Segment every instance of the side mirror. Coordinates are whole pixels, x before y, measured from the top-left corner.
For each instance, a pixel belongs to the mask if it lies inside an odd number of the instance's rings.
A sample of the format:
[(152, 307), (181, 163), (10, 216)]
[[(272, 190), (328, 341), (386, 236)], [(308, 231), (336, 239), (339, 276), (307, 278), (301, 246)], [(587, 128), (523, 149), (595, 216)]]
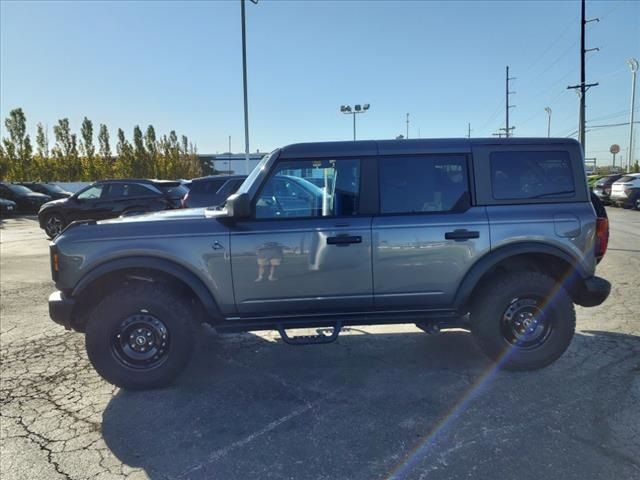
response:
[(226, 206), (227, 212), (229, 217), (234, 218), (246, 218), (250, 216), (251, 212), (249, 195), (246, 193), (237, 193), (230, 196), (226, 201)]

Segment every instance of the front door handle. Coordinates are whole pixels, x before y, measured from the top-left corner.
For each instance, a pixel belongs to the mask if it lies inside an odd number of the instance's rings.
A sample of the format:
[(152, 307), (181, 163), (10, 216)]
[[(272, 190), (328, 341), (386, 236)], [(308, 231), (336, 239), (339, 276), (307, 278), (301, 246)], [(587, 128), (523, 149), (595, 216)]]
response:
[(462, 241), (469, 239), (479, 238), (480, 235), (478, 231), (471, 231), (463, 229), (455, 230), (451, 232), (445, 232), (445, 239), (449, 240)]
[(328, 237), (327, 240), (327, 244), (334, 245), (342, 245), (357, 244), (362, 243), (362, 237), (360, 236), (338, 235), (340, 236)]

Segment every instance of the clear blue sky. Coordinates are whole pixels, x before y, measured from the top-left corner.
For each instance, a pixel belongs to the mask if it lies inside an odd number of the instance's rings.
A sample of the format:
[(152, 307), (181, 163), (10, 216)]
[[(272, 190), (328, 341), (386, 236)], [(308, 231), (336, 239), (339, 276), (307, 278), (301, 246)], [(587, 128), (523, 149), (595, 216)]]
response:
[[(371, 103), (371, 111), (358, 117), (358, 138), (392, 138), (405, 131), (405, 113), (410, 112), (410, 137), (463, 137), (470, 121), (473, 136), (489, 136), (504, 124), (504, 67), (509, 64), (514, 77), (512, 121), (517, 136), (546, 136), (546, 105), (552, 108), (552, 136), (567, 136), (577, 129), (578, 98), (574, 91), (567, 91), (565, 86), (579, 82), (579, 1), (411, 2), (288, 1), (262, 0), (257, 6), (247, 1), (247, 15), (251, 148), (266, 151), (284, 144), (301, 141), (351, 139), (351, 118), (338, 112), (340, 104)], [(97, 124), (107, 123), (113, 138), (119, 126), (131, 136), (132, 126), (153, 124), (159, 134), (174, 129), (194, 141), (202, 153), (227, 151), (227, 135), (232, 135), (233, 151), (244, 151), (243, 136), (240, 14), (239, 1), (187, 2), (53, 2), (2, 2), (0, 7), (1, 71), (1, 114), (3, 119), (12, 108), (23, 107), (33, 137), (37, 121), (52, 127), (60, 117), (68, 117), (77, 131), (85, 114)], [(640, 57), (640, 1), (587, 1), (587, 17), (600, 17), (601, 22), (589, 24), (587, 47), (599, 47), (601, 51), (588, 54), (587, 81), (600, 83), (587, 96), (587, 118), (594, 125), (629, 121), (631, 74), (625, 62), (630, 56)], [(587, 136), (587, 156), (598, 156), (600, 165), (609, 160), (608, 145), (618, 142), (624, 151), (628, 145), (628, 126), (595, 130)]]

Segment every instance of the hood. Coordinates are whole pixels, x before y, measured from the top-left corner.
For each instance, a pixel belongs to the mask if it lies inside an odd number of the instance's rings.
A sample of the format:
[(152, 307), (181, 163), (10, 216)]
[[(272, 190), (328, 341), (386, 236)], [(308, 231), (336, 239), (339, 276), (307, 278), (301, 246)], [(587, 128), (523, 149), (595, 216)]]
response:
[(205, 218), (218, 217), (226, 215), (226, 210), (208, 210), (205, 208), (188, 208), (182, 209), (165, 210), (157, 212), (146, 213), (138, 215), (134, 215), (99, 221), (98, 224), (114, 224), (127, 223), (150, 222), (156, 222), (168, 220), (189, 220)]
[(206, 233), (207, 235), (229, 231), (223, 222), (216, 221), (217, 218), (226, 216), (226, 210), (216, 211), (199, 208), (194, 209), (176, 209), (99, 221), (81, 221), (73, 222), (55, 239), (55, 243), (70, 241), (86, 241), (103, 243), (110, 241), (129, 241), (151, 237), (181, 237)]
[(62, 199), (53, 200), (48, 202), (43, 205), (42, 205), (41, 209), (45, 209), (58, 206), (62, 206), (64, 204), (68, 201), (68, 198), (60, 198)]
[(42, 200), (44, 201), (49, 200), (52, 198), (48, 195), (46, 195), (41, 193), (33, 192), (34, 193), (29, 193), (24, 195), (25, 198)]

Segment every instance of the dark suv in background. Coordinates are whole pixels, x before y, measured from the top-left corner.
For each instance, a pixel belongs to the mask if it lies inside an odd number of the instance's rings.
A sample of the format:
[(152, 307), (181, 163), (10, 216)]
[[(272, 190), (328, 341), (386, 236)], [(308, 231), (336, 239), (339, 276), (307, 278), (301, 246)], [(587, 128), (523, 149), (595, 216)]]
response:
[(180, 201), (187, 192), (187, 188), (177, 181), (165, 181), (134, 179), (108, 180), (95, 182), (67, 198), (53, 201), (43, 206), (38, 213), (40, 226), (51, 239), (59, 234), (70, 222), (77, 220), (97, 220), (176, 208), (180, 208)]
[(71, 197), (72, 192), (67, 191), (60, 187), (60, 186), (53, 183), (35, 182), (21, 182), (20, 185), (24, 186), (35, 192), (43, 194), (50, 196), (54, 200)]
[(611, 193), (612, 184), (618, 180), (624, 175), (621, 174), (611, 174), (613, 175), (608, 175), (601, 178), (596, 182), (593, 189), (593, 193), (606, 205), (611, 203), (610, 199)]
[(4, 182), (0, 182), (0, 197), (14, 202), (17, 206), (17, 213), (36, 213), (40, 208), (44, 204), (52, 199), (51, 196), (35, 192), (28, 188), (22, 185)]
[(219, 206), (232, 194), (234, 194), (245, 179), (247, 175), (217, 175), (193, 179), (188, 192), (183, 199), (182, 204), (185, 208)]

